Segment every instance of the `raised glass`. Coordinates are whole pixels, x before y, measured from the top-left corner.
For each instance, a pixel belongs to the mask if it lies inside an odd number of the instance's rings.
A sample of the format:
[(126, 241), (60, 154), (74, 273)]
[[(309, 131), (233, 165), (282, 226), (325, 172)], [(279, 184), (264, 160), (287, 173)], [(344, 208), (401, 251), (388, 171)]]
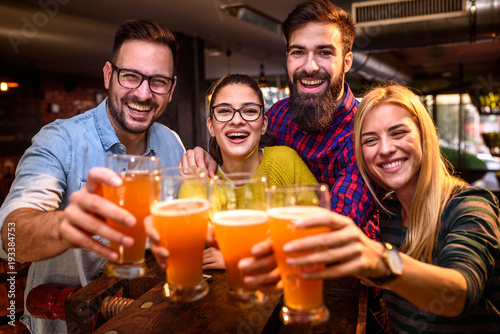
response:
[[(328, 185), (320, 184), (313, 185), (297, 185), (274, 187), (269, 188), (269, 226), (272, 245), (281, 274), (284, 292), (284, 303), (280, 315), (284, 324), (316, 324), (326, 322), (329, 318), (329, 312), (323, 302), (323, 280), (304, 279), (301, 275), (308, 270), (316, 270), (325, 266), (312, 268), (289, 266), (286, 261), (288, 256), (283, 250), (283, 245), (292, 240), (330, 231), (327, 227), (317, 227), (302, 229), (295, 229), (295, 222), (299, 219), (328, 214), (330, 206)], [(306, 255), (314, 251), (301, 253), (300, 255)]]
[(146, 234), (143, 221), (150, 213), (150, 207), (151, 203), (158, 200), (160, 183), (159, 180), (160, 158), (152, 156), (141, 156), (117, 154), (106, 155), (105, 166), (119, 174), (123, 180), (123, 184), (120, 187), (116, 188), (103, 185), (103, 196), (128, 211), (136, 217), (136, 224), (132, 227), (126, 227), (111, 220), (107, 219), (107, 224), (114, 229), (134, 239), (133, 245), (129, 247), (122, 246), (110, 241), (109, 247), (120, 255), (118, 261), (108, 261), (104, 271), (107, 275), (121, 278), (130, 279), (139, 277), (144, 275), (146, 271), (145, 262), (145, 256)]
[(215, 237), (222, 253), (226, 267), (226, 273), (229, 286), (226, 294), (229, 303), (240, 307), (249, 307), (262, 303), (265, 299), (265, 294), (253, 287), (243, 283), (243, 276), (238, 267), (238, 263), (242, 258), (251, 257), (251, 249), (253, 245), (266, 239), (268, 234), (267, 201), (266, 195), (267, 179), (263, 174), (237, 173), (234, 174), (227, 174), (222, 178), (217, 178), (212, 181), (211, 200), (212, 207), (211, 218), (215, 232)]
[(165, 295), (174, 301), (185, 302), (192, 302), (200, 299), (208, 293), (209, 288), (203, 277), (202, 263), (203, 259), (203, 251), (205, 247), (209, 217), (208, 182), (208, 176), (203, 170), (196, 168), (166, 168), (161, 170), (161, 188), (160, 201), (151, 206), (154, 227), (160, 235), (160, 245), (166, 248), (169, 252), (169, 257), (167, 261), (167, 282), (164, 287)]

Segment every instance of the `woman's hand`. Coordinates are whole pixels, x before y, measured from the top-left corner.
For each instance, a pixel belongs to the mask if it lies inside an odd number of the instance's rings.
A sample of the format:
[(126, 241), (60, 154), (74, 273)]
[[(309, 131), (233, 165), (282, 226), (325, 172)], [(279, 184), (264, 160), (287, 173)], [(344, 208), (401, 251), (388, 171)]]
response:
[(252, 247), (252, 257), (241, 259), (238, 265), (244, 276), (244, 282), (249, 285), (255, 286), (260, 290), (267, 293), (282, 289), (282, 284), (280, 280), (281, 279), (272, 248), (271, 241), (269, 238), (264, 241), (258, 243)]
[(205, 249), (204, 248), (203, 259), (203, 269), (225, 269), (225, 263), (222, 254), (220, 250), (214, 247), (210, 247)]
[(145, 218), (144, 223), (145, 229), (150, 241), (151, 249), (152, 254), (153, 254), (160, 269), (165, 270), (167, 267), (167, 261), (169, 257), (169, 253), (167, 249), (160, 244), (160, 236), (157, 230), (154, 228), (152, 216), (150, 215)]
[[(303, 278), (316, 279), (333, 279), (350, 276), (356, 276), (360, 278), (374, 278), (384, 276), (386, 268), (382, 258), (384, 250), (383, 245), (368, 238), (354, 223), (352, 219), (330, 211), (328, 214), (301, 220), (296, 223), (297, 228), (328, 226), (332, 232), (319, 234), (299, 239), (286, 243), (282, 249), (291, 256), (287, 259), (288, 264), (295, 266), (309, 266), (317, 269), (318, 265), (325, 265), (324, 269), (318, 269), (303, 274)], [(311, 254), (300, 256), (296, 254), (305, 251), (315, 251)]]

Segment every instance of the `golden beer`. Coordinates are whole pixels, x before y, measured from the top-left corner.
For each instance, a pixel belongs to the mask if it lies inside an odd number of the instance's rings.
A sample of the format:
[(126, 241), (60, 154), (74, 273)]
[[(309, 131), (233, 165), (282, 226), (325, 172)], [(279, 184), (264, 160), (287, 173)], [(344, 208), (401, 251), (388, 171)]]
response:
[(160, 235), (160, 245), (164, 247), (168, 250), (170, 255), (168, 260), (167, 275), (167, 282), (173, 286), (184, 288), (193, 288), (203, 283), (202, 270), (203, 250), (205, 245), (209, 215), (209, 203), (207, 200), (198, 198), (188, 198), (186, 199), (176, 199), (155, 204), (151, 208), (154, 226)]
[[(122, 207), (136, 217), (136, 224), (131, 227), (126, 227), (111, 220), (107, 219), (107, 224), (112, 228), (134, 239), (133, 245), (129, 247), (124, 247), (111, 241), (109, 247), (119, 254), (119, 258), (116, 262), (120, 264), (132, 264), (144, 261), (146, 238), (146, 234), (143, 221), (150, 213), (149, 209), (151, 197), (158, 198), (159, 194), (159, 181), (155, 179), (153, 174), (145, 172), (140, 172), (136, 173), (129, 173), (122, 175), (123, 183), (120, 187), (116, 188), (103, 185), (103, 197)], [(156, 181), (157, 186), (150, 186)]]
[(238, 262), (243, 258), (252, 256), (251, 249), (255, 244), (266, 239), (268, 233), (267, 214), (265, 211), (243, 209), (239, 210), (221, 211), (216, 213), (211, 219), (214, 224), (215, 234), (226, 265), (226, 272), (230, 288), (235, 290), (240, 289), (244, 290), (253, 288), (243, 283), (243, 277), (238, 267)]
[(229, 173), (220, 178), (214, 178), (211, 189), (211, 202), (212, 206), (211, 217), (214, 227), (215, 237), (224, 258), (229, 286), (226, 293), (228, 303), (234, 306), (245, 308), (261, 304), (266, 300), (266, 295), (255, 287), (247, 286), (243, 281), (243, 276), (238, 267), (238, 262), (243, 258), (252, 256), (251, 249), (257, 243), (266, 239), (268, 233), (267, 218), (267, 198), (266, 194), (267, 184), (267, 177), (261, 174), (243, 173)]
[[(283, 251), (283, 245), (289, 241), (321, 233), (326, 233), (330, 230), (326, 227), (318, 227), (303, 229), (296, 229), (294, 222), (298, 219), (311, 217), (324, 214), (329, 210), (316, 206), (290, 206), (273, 208), (268, 211), (269, 219), (269, 229), (275, 255), (281, 273), (284, 289), (284, 303), (288, 308), (299, 311), (312, 309), (320, 307), (323, 303), (322, 294), (323, 280), (314, 280), (301, 278), (301, 274), (309, 269), (319, 269), (318, 267), (312, 268), (308, 268), (292, 267), (287, 264), (286, 260), (289, 255)], [(314, 251), (295, 254), (293, 256), (301, 256), (309, 254)]]
[(102, 184), (103, 197), (131, 213), (136, 219), (136, 224), (129, 228), (108, 219), (107, 224), (112, 228), (134, 239), (133, 245), (129, 247), (124, 247), (111, 241), (109, 247), (119, 254), (119, 259), (115, 261), (108, 261), (103, 271), (109, 276), (125, 279), (131, 279), (143, 276), (146, 272), (145, 257), (146, 234), (144, 226), (144, 218), (150, 214), (150, 205), (159, 199), (161, 186), (159, 177), (160, 158), (153, 156), (144, 156), (120, 154), (108, 154), (105, 159), (105, 167), (120, 175), (123, 182), (120, 187), (112, 187)]

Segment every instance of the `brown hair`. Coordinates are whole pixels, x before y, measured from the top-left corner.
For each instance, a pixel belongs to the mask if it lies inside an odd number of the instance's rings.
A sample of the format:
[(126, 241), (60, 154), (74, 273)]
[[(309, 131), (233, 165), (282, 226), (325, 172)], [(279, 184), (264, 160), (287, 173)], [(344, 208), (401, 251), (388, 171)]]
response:
[[(258, 95), (259, 103), (263, 106), (265, 105), (264, 98), (257, 81), (251, 77), (245, 74), (230, 74), (221, 78), (214, 83), (209, 91), (210, 91), (211, 97), (209, 109), (209, 117), (214, 121), (212, 108), (217, 95), (222, 88), (231, 85), (238, 84), (248, 86)], [(223, 161), (220, 148), (215, 137), (211, 137), (209, 141), (209, 153), (219, 165), (222, 165)], [(273, 146), (277, 144), (277, 141), (273, 134), (268, 128), (265, 134), (261, 136), (259, 143), (259, 148), (267, 146)]]
[(123, 43), (128, 40), (134, 40), (132, 39), (147, 41), (167, 46), (171, 50), (173, 58), (174, 65), (173, 67), (175, 71), (177, 60), (178, 44), (176, 39), (172, 32), (156, 22), (148, 19), (135, 19), (133, 20), (126, 20), (117, 30), (114, 41), (111, 58), (113, 63), (116, 61), (117, 55)]
[(312, 22), (319, 22), (327, 24), (335, 24), (341, 33), (342, 39), (342, 49), (344, 57), (351, 51), (355, 36), (355, 26), (350, 16), (342, 9), (334, 5), (329, 0), (308, 0), (301, 3), (295, 7), (282, 24), (282, 30), (286, 40), (287, 48), (289, 44), (290, 35), (295, 31), (301, 28), (305, 25)]

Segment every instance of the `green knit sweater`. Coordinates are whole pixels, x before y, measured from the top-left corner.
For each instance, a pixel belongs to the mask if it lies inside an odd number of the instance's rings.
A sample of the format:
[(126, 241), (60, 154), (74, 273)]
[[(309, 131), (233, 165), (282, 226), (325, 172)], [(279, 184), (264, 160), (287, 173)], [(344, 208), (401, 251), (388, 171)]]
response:
[[(297, 153), (292, 149), (286, 146), (271, 146), (266, 148), (265, 146), (262, 160), (256, 172), (257, 173), (267, 175), (269, 186), (274, 186), (298, 184), (316, 184), (317, 181), (312, 173)], [(222, 172), (218, 169), (217, 174), (219, 176), (223, 176)]]
[[(256, 172), (257, 173), (266, 175), (268, 178), (268, 186), (274, 186), (300, 184), (316, 184), (317, 180), (297, 153), (291, 148), (284, 146), (272, 146), (264, 148), (263, 158)], [(179, 197), (182, 198), (199, 197), (202, 193), (201, 197), (205, 197), (206, 191), (202, 189), (198, 182), (183, 185)], [(224, 174), (219, 168), (216, 173), (219, 177), (224, 178)]]
[[(268, 179), (268, 184), (270, 187), (275, 186), (298, 184), (316, 184), (317, 182), (314, 176), (300, 157), (293, 149), (285, 146), (271, 146), (264, 148), (262, 160), (255, 173), (266, 175)], [(249, 185), (233, 189), (225, 188), (214, 188), (212, 195), (212, 206), (217, 211), (223, 208), (228, 209), (228, 206), (234, 206), (238, 201), (243, 200), (247, 201), (245, 205), (247, 209), (252, 209), (263, 210), (266, 206), (265, 194), (258, 189), (254, 189)], [(217, 171), (216, 175), (223, 179), (226, 177), (219, 167)]]

